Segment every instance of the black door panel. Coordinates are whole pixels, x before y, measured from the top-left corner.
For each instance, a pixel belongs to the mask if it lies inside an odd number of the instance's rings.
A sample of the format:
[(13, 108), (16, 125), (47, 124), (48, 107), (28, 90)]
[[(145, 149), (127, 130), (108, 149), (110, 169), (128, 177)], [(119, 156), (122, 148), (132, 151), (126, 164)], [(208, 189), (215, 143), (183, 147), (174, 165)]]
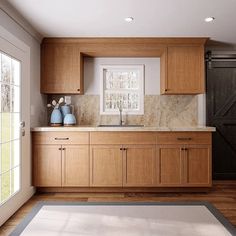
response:
[(213, 179), (236, 179), (236, 61), (229, 61), (221, 60), (213, 61), (209, 64), (207, 61), (207, 69), (206, 73), (207, 77), (207, 93), (206, 97), (207, 103), (207, 125), (211, 126), (215, 126), (217, 130), (213, 135), (213, 147), (212, 151), (213, 161)]

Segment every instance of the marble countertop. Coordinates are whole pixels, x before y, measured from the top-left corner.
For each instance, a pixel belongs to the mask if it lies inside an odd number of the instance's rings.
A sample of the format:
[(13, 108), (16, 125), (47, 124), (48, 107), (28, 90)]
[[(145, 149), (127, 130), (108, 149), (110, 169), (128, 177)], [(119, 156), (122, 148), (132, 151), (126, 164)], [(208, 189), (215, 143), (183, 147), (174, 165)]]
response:
[(146, 126), (142, 127), (108, 127), (88, 126), (80, 126), (66, 127), (60, 126), (62, 127), (54, 127), (46, 126), (44, 127), (37, 127), (31, 128), (32, 133), (33, 132), (37, 132), (56, 131), (130, 131), (143, 132), (147, 131), (158, 132), (162, 132), (177, 131), (175, 132), (181, 131), (208, 132), (212, 132), (217, 131), (215, 127), (200, 126), (188, 127), (150, 127)]

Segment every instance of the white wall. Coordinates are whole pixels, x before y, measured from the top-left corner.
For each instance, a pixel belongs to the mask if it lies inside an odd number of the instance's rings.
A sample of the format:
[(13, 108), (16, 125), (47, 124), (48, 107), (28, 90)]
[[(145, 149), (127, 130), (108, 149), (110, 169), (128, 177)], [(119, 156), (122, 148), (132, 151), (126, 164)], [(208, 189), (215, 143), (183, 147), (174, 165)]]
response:
[(86, 57), (84, 61), (84, 85), (86, 95), (100, 95), (100, 65), (144, 65), (145, 77), (145, 95), (160, 95), (160, 58), (101, 58), (92, 58)]

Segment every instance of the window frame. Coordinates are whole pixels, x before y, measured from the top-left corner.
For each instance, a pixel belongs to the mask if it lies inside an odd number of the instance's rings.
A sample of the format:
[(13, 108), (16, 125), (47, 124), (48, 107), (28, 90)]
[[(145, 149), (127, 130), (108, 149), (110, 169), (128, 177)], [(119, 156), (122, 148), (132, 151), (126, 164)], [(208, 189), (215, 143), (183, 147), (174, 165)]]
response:
[[(117, 115), (119, 114), (119, 110), (108, 110), (110, 111), (105, 110), (105, 105), (104, 107), (105, 102), (104, 98), (105, 90), (105, 75), (104, 71), (107, 70), (116, 70), (125, 72), (132, 69), (136, 71), (138, 70), (139, 72), (139, 89), (137, 89), (139, 96), (139, 109), (137, 110), (131, 110), (123, 109), (123, 114), (132, 115), (143, 115), (144, 113), (144, 103), (145, 89), (144, 91), (145, 77), (144, 70), (145, 68), (143, 64), (135, 64), (133, 65), (100, 65), (100, 115)], [(124, 89), (123, 93), (124, 92), (129, 90), (128, 89)]]

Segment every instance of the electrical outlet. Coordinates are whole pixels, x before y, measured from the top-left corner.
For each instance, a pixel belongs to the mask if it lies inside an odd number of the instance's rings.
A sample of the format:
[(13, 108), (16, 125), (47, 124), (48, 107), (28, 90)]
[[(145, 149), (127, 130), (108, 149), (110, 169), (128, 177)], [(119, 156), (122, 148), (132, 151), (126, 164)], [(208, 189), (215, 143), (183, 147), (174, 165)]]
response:
[(71, 96), (65, 96), (65, 103), (69, 105), (71, 104)]

